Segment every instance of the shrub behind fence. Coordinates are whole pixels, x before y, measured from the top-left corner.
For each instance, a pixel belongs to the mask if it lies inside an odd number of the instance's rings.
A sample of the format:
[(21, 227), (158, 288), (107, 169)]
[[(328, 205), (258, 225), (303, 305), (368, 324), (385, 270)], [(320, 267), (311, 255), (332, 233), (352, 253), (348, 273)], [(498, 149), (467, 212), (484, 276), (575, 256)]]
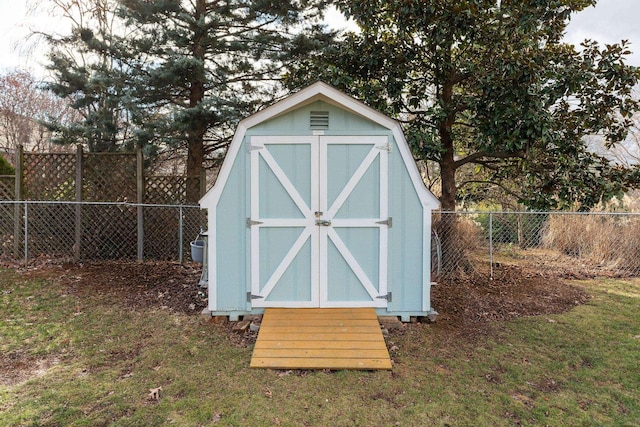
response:
[(15, 197), (14, 192), (15, 182), (15, 178), (13, 175), (9, 176), (4, 175), (0, 175), (0, 200), (14, 200)]
[(630, 276), (640, 276), (640, 213), (575, 213), (553, 212), (459, 212), (453, 213), (439, 212), (434, 214), (434, 231), (438, 237), (431, 240), (441, 247), (432, 249), (432, 254), (441, 253), (439, 262), (433, 262), (432, 270), (437, 279), (459, 274), (492, 274), (494, 266), (506, 263), (519, 264), (527, 262), (530, 267), (539, 267), (541, 273), (550, 268), (550, 262), (576, 274), (582, 273)]

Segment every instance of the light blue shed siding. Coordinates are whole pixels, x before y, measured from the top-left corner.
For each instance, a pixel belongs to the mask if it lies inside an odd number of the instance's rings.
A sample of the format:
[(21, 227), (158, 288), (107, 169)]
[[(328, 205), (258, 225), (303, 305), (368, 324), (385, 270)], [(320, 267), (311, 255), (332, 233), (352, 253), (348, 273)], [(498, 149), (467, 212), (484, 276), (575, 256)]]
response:
[[(366, 218), (380, 217), (380, 192), (378, 184), (380, 180), (380, 159), (376, 158), (351, 194), (336, 214), (335, 218)], [(372, 145), (358, 145), (354, 146), (336, 145), (328, 147), (329, 166), (331, 170), (328, 174), (327, 188), (329, 205), (333, 203), (355, 172), (371, 149)]]
[(388, 129), (384, 128), (378, 124), (322, 101), (317, 101), (283, 115), (261, 123), (247, 130), (247, 135), (311, 135), (310, 124), (310, 115), (311, 111), (329, 111), (329, 129), (325, 130), (325, 135), (363, 135), (374, 134), (378, 135), (388, 133)]
[[(430, 258), (423, 255), (423, 207), (416, 192), (391, 131), (378, 124), (322, 101), (317, 101), (259, 124), (247, 130), (216, 209), (216, 238), (217, 258), (216, 262), (217, 294), (216, 303), (218, 312), (243, 312), (247, 311), (246, 293), (251, 290), (250, 281), (249, 230), (246, 226), (246, 218), (250, 216), (249, 208), (250, 204), (250, 165), (247, 144), (252, 136), (284, 135), (311, 135), (309, 116), (311, 111), (329, 111), (330, 128), (324, 131), (324, 135), (387, 135), (393, 146), (389, 158), (389, 216), (393, 218), (393, 226), (389, 229), (388, 254), (388, 291), (393, 293), (393, 299), (388, 305), (387, 314), (401, 315), (405, 313), (417, 314), (423, 311), (423, 285), (430, 280), (423, 273), (423, 266)], [(306, 264), (291, 272), (293, 280), (300, 280), (308, 269)], [(369, 259), (371, 265), (362, 265), (368, 271), (378, 268), (376, 260), (368, 256), (361, 256), (363, 260)], [(281, 208), (290, 211), (287, 216), (293, 216), (297, 208), (282, 203)], [(304, 199), (310, 197), (305, 182), (300, 192)], [(276, 178), (264, 176), (260, 178), (266, 189), (269, 181)], [(300, 157), (306, 159), (310, 155), (301, 148)], [(362, 236), (363, 240), (375, 240), (376, 236)], [(308, 299), (307, 295), (297, 295), (303, 299)], [(278, 294), (278, 298), (288, 299)], [(352, 233), (366, 232), (357, 230)], [(272, 260), (275, 266), (278, 260)]]
[[(309, 171), (311, 166), (311, 147), (307, 144), (295, 146), (287, 145), (269, 144), (269, 152), (289, 179), (307, 206), (311, 206), (312, 181)], [(304, 215), (286, 192), (272, 170), (264, 164), (265, 160), (260, 157), (260, 211), (260, 218), (272, 217), (279, 218), (304, 218)]]
[(246, 227), (247, 209), (249, 201), (248, 163), (245, 155), (242, 151), (235, 159), (229, 178), (221, 195), (216, 211), (216, 243), (217, 309), (224, 311), (241, 311), (246, 310), (246, 286), (249, 282), (249, 238)]
[(392, 294), (392, 301), (388, 306), (388, 311), (407, 312), (422, 312), (423, 285), (423, 262), (430, 262), (423, 259), (423, 207), (413, 186), (407, 170), (394, 142), (394, 146), (389, 159), (389, 216), (393, 218), (393, 224), (389, 231), (389, 290)]

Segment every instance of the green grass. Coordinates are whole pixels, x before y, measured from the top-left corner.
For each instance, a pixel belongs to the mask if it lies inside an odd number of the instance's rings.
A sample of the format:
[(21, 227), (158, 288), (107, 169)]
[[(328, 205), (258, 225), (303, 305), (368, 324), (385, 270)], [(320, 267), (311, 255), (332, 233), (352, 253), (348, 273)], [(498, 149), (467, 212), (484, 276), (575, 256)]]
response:
[[(22, 360), (23, 377), (0, 383), (0, 425), (51, 426), (149, 426), (174, 425), (299, 426), (416, 426), (601, 425), (640, 426), (640, 281), (600, 281), (580, 282), (594, 296), (590, 302), (562, 315), (518, 319), (505, 324), (489, 339), (449, 340), (438, 325), (409, 325), (403, 333), (389, 337), (399, 349), (393, 356), (396, 363), (392, 372), (286, 372), (248, 369), (252, 349), (233, 345), (225, 328), (192, 316), (172, 313), (166, 310), (132, 311), (99, 299), (69, 294), (53, 280), (26, 280), (10, 271), (0, 269), (0, 368), (7, 369), (6, 360)], [(164, 387), (159, 402), (146, 399), (150, 388)]]

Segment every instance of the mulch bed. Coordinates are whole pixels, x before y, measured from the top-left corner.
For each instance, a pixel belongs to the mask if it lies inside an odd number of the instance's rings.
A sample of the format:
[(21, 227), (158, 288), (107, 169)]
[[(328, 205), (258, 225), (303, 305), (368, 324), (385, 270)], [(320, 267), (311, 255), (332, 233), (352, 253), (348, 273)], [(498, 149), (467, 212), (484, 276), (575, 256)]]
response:
[(561, 313), (589, 301), (589, 295), (579, 287), (569, 284), (559, 276), (528, 271), (518, 266), (508, 265), (495, 268), (493, 280), (487, 274), (477, 274), (445, 280), (432, 288), (432, 304), (440, 314), (438, 322), (444, 321), (454, 324), (462, 322), (504, 321), (519, 317), (544, 315)]
[[(555, 272), (539, 272), (531, 268), (512, 265), (501, 265), (494, 268), (494, 278), (490, 279), (485, 271), (443, 280), (436, 286), (432, 287), (432, 305), (439, 313), (434, 329), (456, 332), (456, 336), (486, 335), (490, 329), (489, 325), (519, 317), (555, 314), (564, 312), (589, 300), (589, 295), (579, 287), (567, 283), (566, 275)], [(81, 296), (85, 294), (106, 298), (111, 303), (137, 310), (164, 309), (186, 314), (199, 314), (206, 306), (206, 296), (198, 285), (201, 270), (200, 265), (163, 262), (110, 261), (81, 264), (63, 264), (45, 263), (24, 269), (19, 269), (25, 276), (54, 278), (71, 293)]]
[(207, 306), (206, 293), (198, 285), (201, 273), (201, 265), (191, 263), (181, 264), (169, 262), (104, 261), (81, 264), (66, 263), (62, 264), (46, 264), (19, 270), (27, 277), (54, 278), (71, 293), (80, 297), (84, 295), (106, 299), (111, 303), (135, 310), (167, 309), (177, 313), (198, 314)]
[(447, 342), (463, 340), (467, 342), (473, 342), (498, 332), (504, 321), (522, 317), (560, 314), (589, 301), (590, 296), (585, 290), (568, 282), (564, 274), (544, 273), (518, 266), (507, 265), (495, 267), (493, 280), (488, 273), (478, 273), (444, 280), (432, 288), (432, 304), (439, 314), (437, 321), (433, 326), (434, 332)]

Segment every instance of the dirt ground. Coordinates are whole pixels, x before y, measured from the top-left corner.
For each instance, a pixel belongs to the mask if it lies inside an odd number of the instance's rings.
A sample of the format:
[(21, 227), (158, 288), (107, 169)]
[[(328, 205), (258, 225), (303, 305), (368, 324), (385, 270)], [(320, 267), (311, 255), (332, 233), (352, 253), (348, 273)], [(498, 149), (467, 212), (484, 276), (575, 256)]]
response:
[[(566, 278), (574, 278), (561, 269), (546, 269), (542, 272), (532, 267), (502, 264), (494, 267), (494, 279), (489, 279), (487, 272), (459, 276), (454, 279), (442, 279), (438, 285), (432, 287), (432, 305), (439, 313), (434, 329), (454, 330), (463, 335), (472, 335), (486, 332), (486, 325), (519, 317), (561, 313), (588, 301), (589, 297), (582, 289), (567, 282)], [(181, 313), (198, 315), (206, 306), (206, 293), (198, 285), (201, 271), (199, 265), (158, 262), (113, 261), (82, 264), (60, 264), (46, 263), (19, 270), (27, 277), (53, 277), (71, 292), (80, 296), (88, 293), (107, 298), (112, 302), (135, 310), (166, 309)]]

